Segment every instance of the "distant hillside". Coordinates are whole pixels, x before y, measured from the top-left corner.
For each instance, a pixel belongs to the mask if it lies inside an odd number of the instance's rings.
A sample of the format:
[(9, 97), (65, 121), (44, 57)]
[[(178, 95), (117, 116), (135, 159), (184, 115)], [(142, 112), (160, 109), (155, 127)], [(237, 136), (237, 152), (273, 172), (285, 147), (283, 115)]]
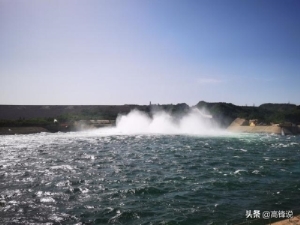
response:
[(45, 118), (51, 117), (52, 118), (59, 118), (80, 119), (91, 119), (95, 118), (100, 119), (115, 119), (120, 112), (125, 114), (136, 108), (143, 111), (149, 111), (149, 106), (129, 105), (116, 105), (112, 106), (108, 105), (103, 105), (99, 106), (95, 105), (87, 105), (83, 106), (73, 105), (57, 105), (43, 106), (21, 105), (0, 105), (0, 119), (6, 119), (13, 120), (22, 119)]
[(163, 110), (168, 112), (174, 115), (181, 113), (187, 112), (189, 110), (189, 106), (184, 103), (174, 105), (172, 104), (164, 105), (103, 105), (99, 106), (95, 105), (78, 106), (78, 105), (73, 106), (71, 105), (61, 105), (57, 106), (53, 105), (43, 106), (21, 105), (0, 105), (0, 126), (4, 121), (5, 124), (10, 123), (13, 121), (18, 121), (22, 124), (45, 124), (51, 122), (55, 118), (61, 122), (67, 121), (82, 120), (102, 119), (109, 120), (115, 120), (119, 114), (128, 114), (131, 110), (136, 109), (143, 111), (151, 115), (151, 111), (159, 110)]
[[(96, 119), (115, 120), (118, 114), (128, 114), (131, 110), (136, 109), (146, 112), (151, 116), (151, 111), (163, 110), (168, 112), (175, 116), (179, 116), (187, 112), (190, 108), (187, 104), (183, 103), (172, 105), (174, 104), (157, 105), (100, 105), (74, 106), (70, 105), (48, 106), (9, 105), (0, 105), (0, 127), (9, 124), (26, 126), (31, 125), (45, 125), (53, 122), (54, 117), (61, 122), (80, 120)], [(201, 101), (194, 107), (201, 108), (205, 108), (217, 120), (218, 120), (223, 127), (227, 127), (236, 117), (248, 119), (257, 119), (263, 123), (274, 123), (291, 122), (295, 124), (300, 124), (300, 106), (289, 104), (263, 104), (258, 107), (239, 106), (229, 103), (222, 102), (212, 103)]]
[(235, 118), (256, 119), (260, 120), (263, 123), (274, 123), (291, 122), (295, 124), (300, 124), (300, 107), (293, 104), (275, 104), (269, 103), (260, 105), (259, 107), (239, 106), (234, 105), (230, 103), (219, 102), (217, 103), (208, 103), (201, 100), (195, 107), (201, 108), (205, 108), (210, 111), (214, 118), (215, 118), (224, 126), (228, 126)]
[(297, 106), (293, 104), (273, 104), (269, 103), (267, 104), (263, 104), (259, 106), (259, 109), (264, 111), (267, 113), (265, 117), (265, 119), (269, 122), (270, 122), (274, 121), (279, 123), (282, 122), (286, 121), (287, 122), (291, 122), (295, 124), (300, 124), (300, 105)]

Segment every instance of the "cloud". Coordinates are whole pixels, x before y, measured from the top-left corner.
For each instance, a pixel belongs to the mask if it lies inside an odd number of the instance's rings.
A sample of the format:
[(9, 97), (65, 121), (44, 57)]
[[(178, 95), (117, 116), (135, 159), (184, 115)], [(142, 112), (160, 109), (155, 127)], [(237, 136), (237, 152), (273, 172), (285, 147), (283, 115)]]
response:
[(197, 81), (199, 84), (216, 84), (224, 82), (222, 81), (224, 80), (213, 78), (198, 78)]

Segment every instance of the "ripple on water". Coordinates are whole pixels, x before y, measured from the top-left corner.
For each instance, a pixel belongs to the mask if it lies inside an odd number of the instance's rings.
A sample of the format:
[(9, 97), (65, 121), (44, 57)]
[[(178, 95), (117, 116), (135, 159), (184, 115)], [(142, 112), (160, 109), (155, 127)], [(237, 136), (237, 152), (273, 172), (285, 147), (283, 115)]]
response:
[(0, 152), (0, 217), (4, 223), (31, 224), (98, 224), (161, 224), (204, 224), (213, 223), (220, 224), (227, 220), (244, 218), (245, 210), (257, 208), (261, 210), (276, 209), (283, 210), (287, 207), (296, 207), (295, 200), (299, 199), (300, 189), (297, 182), (300, 172), (299, 157), (300, 137), (281, 137), (269, 135), (244, 135), (216, 137), (202, 137), (178, 135), (127, 135), (102, 136), (97, 133), (73, 133), (39, 134), (8, 137), (1, 137)]

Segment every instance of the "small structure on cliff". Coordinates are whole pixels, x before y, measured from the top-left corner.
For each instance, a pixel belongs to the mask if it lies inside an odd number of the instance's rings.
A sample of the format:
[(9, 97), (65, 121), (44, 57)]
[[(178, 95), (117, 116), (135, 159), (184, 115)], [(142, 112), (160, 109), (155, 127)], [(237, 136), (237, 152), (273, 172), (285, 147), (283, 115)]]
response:
[(251, 119), (253, 120), (249, 120), (249, 126), (256, 126), (258, 124), (258, 120), (256, 119)]

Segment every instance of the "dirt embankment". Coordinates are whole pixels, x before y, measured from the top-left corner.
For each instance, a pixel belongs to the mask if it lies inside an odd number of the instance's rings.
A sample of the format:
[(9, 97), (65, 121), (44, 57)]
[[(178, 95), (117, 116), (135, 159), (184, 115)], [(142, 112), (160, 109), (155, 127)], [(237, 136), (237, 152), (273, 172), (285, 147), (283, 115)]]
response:
[(261, 133), (280, 134), (288, 135), (293, 134), (299, 134), (300, 132), (300, 131), (299, 127), (283, 127), (275, 125), (265, 126), (251, 126), (247, 125), (247, 120), (240, 118), (236, 118), (227, 129), (230, 131), (234, 132), (249, 133)]
[(229, 126), (228, 129), (230, 131), (236, 132), (249, 133), (268, 133), (281, 134), (281, 129), (280, 127), (272, 126), (238, 126)]

